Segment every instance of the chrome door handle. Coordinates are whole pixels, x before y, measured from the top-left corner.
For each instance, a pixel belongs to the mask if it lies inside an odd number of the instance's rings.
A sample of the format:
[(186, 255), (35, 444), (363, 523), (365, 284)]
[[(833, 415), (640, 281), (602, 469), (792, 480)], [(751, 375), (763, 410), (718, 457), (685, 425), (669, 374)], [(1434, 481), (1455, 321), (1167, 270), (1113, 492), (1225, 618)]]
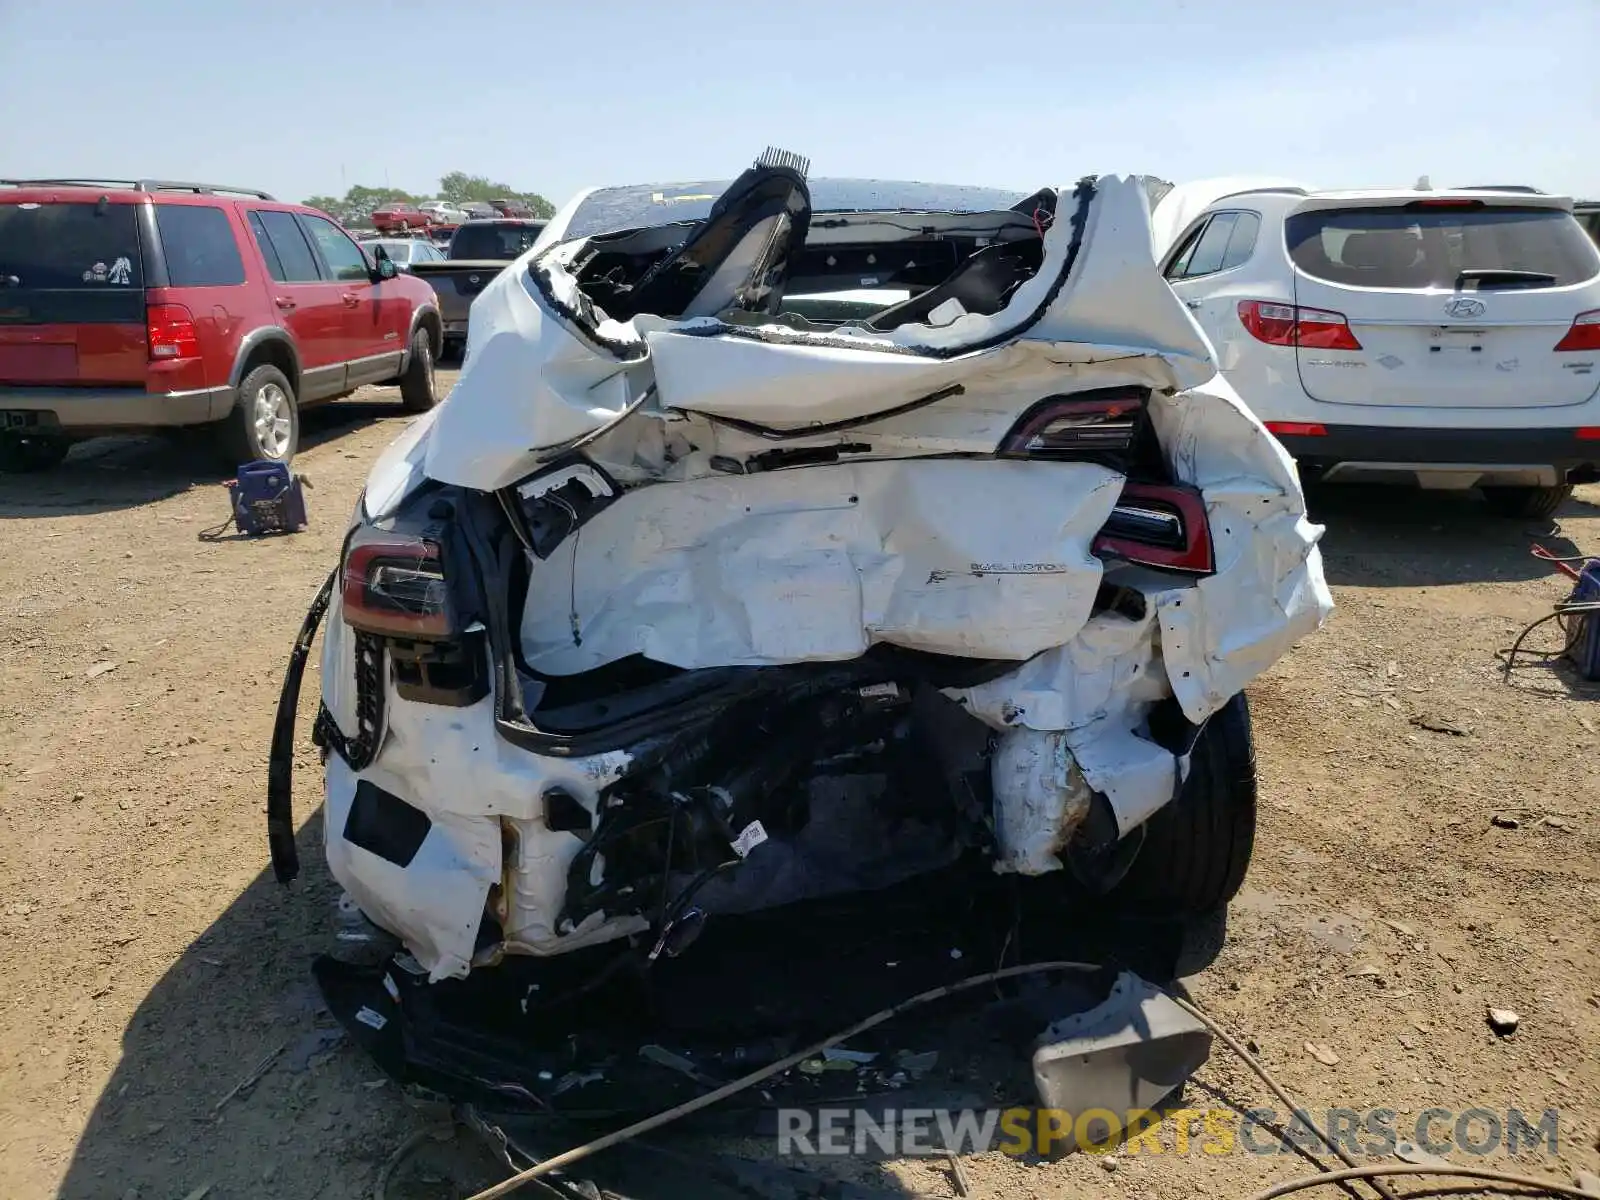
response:
[(1201, 306), (1202, 302), (1197, 300), (1184, 300), (1185, 306), (1192, 310), (1198, 310)]
[(288, 297), (284, 297), (280, 296), (275, 298), (275, 305), (281, 309), (288, 310), (296, 308), (296, 301)]
[(341, 298), (346, 306), (351, 307), (357, 306), (359, 302), (359, 295), (352, 293), (343, 293)]

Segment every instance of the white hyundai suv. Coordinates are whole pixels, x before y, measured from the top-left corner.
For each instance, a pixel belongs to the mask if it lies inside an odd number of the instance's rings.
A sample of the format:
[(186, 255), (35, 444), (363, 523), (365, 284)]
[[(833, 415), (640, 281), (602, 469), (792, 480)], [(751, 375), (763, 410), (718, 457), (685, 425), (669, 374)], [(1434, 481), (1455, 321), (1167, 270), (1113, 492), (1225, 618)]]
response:
[(1162, 199), (1153, 222), (1161, 270), (1212, 341), (1224, 376), (1297, 459), (1304, 477), (1329, 481), (1410, 482), (1437, 489), (1481, 488), (1492, 507), (1508, 516), (1550, 516), (1578, 483), (1600, 478), (1600, 254), (1573, 214), (1572, 200), (1523, 189), (1321, 191), (1221, 181), (1196, 205), (1197, 184), (1184, 185)]

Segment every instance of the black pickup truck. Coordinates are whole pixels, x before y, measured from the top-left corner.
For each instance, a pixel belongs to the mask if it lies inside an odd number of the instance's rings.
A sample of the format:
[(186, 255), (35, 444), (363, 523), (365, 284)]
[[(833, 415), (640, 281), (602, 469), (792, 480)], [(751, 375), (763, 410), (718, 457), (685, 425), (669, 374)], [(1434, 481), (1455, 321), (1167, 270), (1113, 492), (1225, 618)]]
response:
[(459, 226), (451, 239), (446, 261), (414, 263), (411, 269), (413, 275), (428, 282), (434, 288), (443, 325), (443, 349), (446, 356), (458, 356), (465, 346), (470, 308), (473, 300), (504, 267), (532, 246), (548, 222), (538, 219), (499, 218), (466, 221)]

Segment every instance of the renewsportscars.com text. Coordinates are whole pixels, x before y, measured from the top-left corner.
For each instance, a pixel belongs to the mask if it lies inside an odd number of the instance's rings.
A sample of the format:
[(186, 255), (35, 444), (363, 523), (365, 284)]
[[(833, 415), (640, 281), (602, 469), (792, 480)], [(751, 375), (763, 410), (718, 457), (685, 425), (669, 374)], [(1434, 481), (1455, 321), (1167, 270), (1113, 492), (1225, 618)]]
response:
[(948, 1153), (977, 1154), (995, 1151), (1017, 1156), (1055, 1154), (1074, 1145), (1087, 1151), (1126, 1154), (1281, 1154), (1325, 1149), (1318, 1130), (1351, 1155), (1387, 1156), (1406, 1143), (1438, 1156), (1455, 1149), (1474, 1155), (1542, 1149), (1551, 1156), (1558, 1154), (1559, 1111), (1547, 1109), (1533, 1116), (1514, 1108), (1504, 1110), (1430, 1108), (1405, 1121), (1396, 1110), (1333, 1108), (1285, 1115), (1267, 1107), (1238, 1112), (1232, 1109), (1133, 1110), (1118, 1114), (1102, 1108), (1073, 1113), (1058, 1109), (1017, 1107), (1006, 1109), (783, 1109), (778, 1112), (778, 1150), (780, 1154), (849, 1156), (874, 1153), (905, 1157)]

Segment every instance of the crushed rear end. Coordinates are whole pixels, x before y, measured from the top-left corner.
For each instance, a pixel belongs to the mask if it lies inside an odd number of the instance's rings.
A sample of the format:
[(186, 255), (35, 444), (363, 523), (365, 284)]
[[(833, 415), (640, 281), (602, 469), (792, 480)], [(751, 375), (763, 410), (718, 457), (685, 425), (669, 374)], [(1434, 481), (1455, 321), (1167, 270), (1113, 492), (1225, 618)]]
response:
[[(375, 467), (323, 603), (329, 608), (316, 736), (325, 756), (326, 852), (333, 875), (370, 919), (399, 938), (418, 975), (437, 982), (505, 962), (613, 944), (644, 964), (683, 954), (709, 923), (941, 877), (1067, 879), (1104, 910), (1159, 892), (1148, 835), (1176, 799), (1249, 766), (1241, 689), (1325, 618), (1332, 606), (1293, 463), (1215, 373), (1209, 345), (1154, 268), (1145, 185), (1105, 176), (987, 213), (814, 212), (802, 163), (777, 153), (739, 177), (703, 221), (573, 238), (528, 253), (488, 284), (473, 307), (468, 362), (450, 398), (411, 427)], [(864, 318), (786, 312), (784, 289), (807, 296), (893, 284), (908, 298)], [(270, 813), (279, 879), (296, 873), (286, 754), (275, 753)], [(292, 750), (293, 688), (287, 688), (275, 747)], [(1206, 893), (1224, 903), (1244, 872), (1239, 860)]]

